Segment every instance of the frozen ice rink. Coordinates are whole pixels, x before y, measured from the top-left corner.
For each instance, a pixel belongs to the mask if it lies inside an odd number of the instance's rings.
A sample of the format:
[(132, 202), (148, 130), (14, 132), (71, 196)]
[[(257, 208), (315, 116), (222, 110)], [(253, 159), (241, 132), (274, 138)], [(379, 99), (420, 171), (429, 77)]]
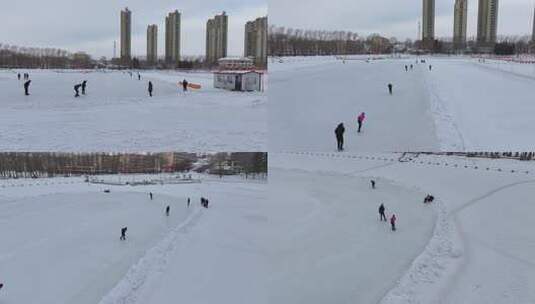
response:
[[(135, 71), (132, 78), (127, 72), (113, 71), (72, 71), (30, 70), (31, 83), (29, 96), (24, 96), (23, 81), (17, 81), (17, 73), (26, 71), (2, 70), (0, 74), (0, 131), (0, 150), (9, 151), (77, 151), (90, 152), (119, 151), (123, 152), (158, 151), (218, 152), (223, 151), (267, 151), (267, 94), (260, 92), (243, 93), (222, 90), (213, 88), (213, 74), (206, 72), (167, 72), (163, 71), (141, 72), (142, 80), (138, 80)], [(184, 79), (202, 85), (202, 90), (192, 90), (184, 94), (177, 84)], [(88, 80), (87, 95), (74, 99), (74, 85)], [(147, 91), (148, 81), (152, 81), (154, 88), (154, 97), (150, 98)]]

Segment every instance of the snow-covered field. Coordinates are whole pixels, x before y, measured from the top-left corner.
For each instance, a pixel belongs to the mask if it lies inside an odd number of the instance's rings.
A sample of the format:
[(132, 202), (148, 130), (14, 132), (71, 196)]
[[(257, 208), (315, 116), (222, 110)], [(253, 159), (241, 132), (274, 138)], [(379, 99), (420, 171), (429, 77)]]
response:
[[(266, 206), (266, 184), (236, 179), (203, 179), (202, 183), (185, 185), (131, 186), (95, 185), (84, 183), (82, 178), (51, 178), (53, 179), (8, 180), (0, 181), (0, 282), (5, 284), (0, 293), (0, 304), (66, 304), (201, 303), (266, 303), (266, 244), (258, 235), (267, 228), (268, 222), (263, 210)], [(200, 196), (210, 199), (209, 210), (199, 207)], [(119, 241), (120, 229), (123, 225), (128, 227), (126, 241)], [(164, 211), (168, 204), (172, 209), (168, 218)], [(154, 192), (154, 201), (149, 199), (148, 192)], [(187, 197), (193, 201), (187, 209)], [(103, 189), (110, 189), (111, 193), (104, 193)]]
[[(416, 57), (366, 61), (367, 56), (354, 56), (344, 62), (333, 57), (293, 58), (271, 59), (270, 64), (270, 98), (269, 129), (270, 151), (333, 151), (336, 147), (334, 129), (338, 123), (344, 122), (346, 129), (346, 150), (353, 152), (382, 151), (501, 151), (523, 151), (534, 149), (530, 139), (535, 130), (532, 118), (535, 114), (535, 105), (532, 101), (535, 90), (535, 65), (492, 61), (481, 63), (476, 59), (461, 57), (425, 57), (427, 64), (416, 64)], [(365, 112), (367, 116), (361, 135), (356, 133), (356, 117), (361, 112)], [(391, 97), (387, 89), (387, 83), (393, 83), (394, 93)], [(414, 64), (414, 70), (405, 73), (404, 65)], [(433, 67), (432, 72), (427, 68), (430, 63)]]
[[(535, 163), (504, 160), (470, 159), (459, 157), (433, 156), (404, 157), (405, 162), (398, 162), (399, 154), (304, 153), (270, 153), (270, 202), (272, 206), (273, 233), (279, 233), (279, 240), (270, 257), (273, 273), (270, 278), (269, 291), (274, 303), (374, 303), (390, 304), (411, 303), (473, 304), (496, 303), (535, 303), (535, 237), (532, 226), (535, 209), (532, 198), (535, 193)], [(385, 204), (387, 216), (395, 213), (398, 219), (396, 232), (391, 232), (388, 224), (379, 221), (377, 209), (381, 202)], [(425, 206), (422, 201), (426, 194), (434, 194), (436, 201)], [(378, 182), (374, 191), (370, 186), (371, 178)]]
[[(38, 70), (29, 71), (31, 77), (30, 96), (24, 96), (23, 81), (17, 81), (16, 73), (28, 71), (0, 70), (0, 151), (79, 151), (88, 152), (119, 151), (123, 152), (160, 151), (218, 152), (223, 151), (267, 151), (267, 95), (261, 92), (245, 93), (227, 91), (213, 88), (213, 75), (207, 72), (177, 72), (155, 71), (141, 72), (142, 80), (120, 71), (97, 72)], [(182, 94), (176, 83), (184, 80), (202, 85), (203, 89)], [(74, 99), (74, 84), (88, 80), (87, 95)], [(154, 97), (148, 97), (147, 88), (148, 80), (154, 83)]]

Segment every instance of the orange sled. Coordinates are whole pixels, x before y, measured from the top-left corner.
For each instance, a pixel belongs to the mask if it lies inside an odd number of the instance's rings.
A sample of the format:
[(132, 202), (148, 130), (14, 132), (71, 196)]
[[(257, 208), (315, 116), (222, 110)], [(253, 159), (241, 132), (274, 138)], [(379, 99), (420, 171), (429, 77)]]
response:
[[(201, 89), (201, 85), (200, 84), (188, 83), (187, 87), (191, 89)], [(183, 82), (179, 82), (178, 84), (181, 89), (183, 86)]]

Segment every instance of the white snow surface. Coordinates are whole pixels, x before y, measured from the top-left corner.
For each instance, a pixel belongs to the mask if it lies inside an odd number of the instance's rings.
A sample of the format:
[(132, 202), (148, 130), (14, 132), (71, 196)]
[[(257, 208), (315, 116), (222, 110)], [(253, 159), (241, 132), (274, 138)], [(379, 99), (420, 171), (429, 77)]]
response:
[[(535, 192), (535, 163), (507, 160), (469, 159), (460, 157), (430, 156), (421, 155), (403, 162), (398, 161), (400, 154), (302, 153), (270, 153), (271, 188), (270, 200), (286, 211), (273, 216), (281, 241), (270, 261), (275, 270), (271, 278), (270, 294), (276, 295), (275, 303), (370, 303), (393, 304), (437, 303), (444, 304), (469, 303), (473, 304), (494, 303), (535, 303), (535, 237), (530, 227), (535, 211), (531, 198)], [(380, 203), (385, 203), (388, 217), (393, 211), (398, 217), (398, 231), (390, 232), (388, 224), (379, 222), (377, 210)], [(437, 200), (429, 206), (421, 203), (426, 194), (433, 194)], [(377, 180), (377, 188), (373, 191), (370, 186), (370, 179)]]
[[(138, 81), (136, 72), (132, 78), (124, 71), (0, 70), (0, 131), (0, 151), (57, 151), (110, 152), (179, 151), (203, 152), (238, 151), (265, 151), (267, 143), (267, 94), (260, 92), (243, 93), (222, 90), (213, 88), (213, 74), (206, 72), (141, 71), (142, 81)], [(23, 96), (23, 81), (17, 81), (17, 72), (29, 72), (31, 77), (30, 96)], [(184, 79), (202, 85), (202, 90), (193, 90), (184, 95), (176, 84)], [(74, 84), (88, 80), (87, 95), (74, 99)], [(154, 97), (150, 98), (147, 92), (148, 81), (152, 81), (154, 86)]]
[[(261, 209), (266, 207), (265, 183), (244, 181), (234, 178), (221, 180), (205, 179), (200, 184), (144, 186), (115, 186), (86, 184), (79, 178), (53, 178), (47, 179), (0, 181), (0, 244), (0, 282), (5, 284), (0, 293), (0, 304), (26, 303), (30, 304), (105, 303), (236, 303), (241, 302), (260, 303), (267, 298), (265, 294), (265, 246), (257, 233), (266, 230), (267, 221)], [(210, 209), (201, 208), (198, 201), (202, 195), (210, 200)], [(123, 225), (128, 227), (126, 241), (119, 241), (120, 229)], [(164, 210), (168, 204), (171, 208), (170, 217), (165, 216)], [(191, 197), (192, 203), (189, 209), (186, 205), (186, 197)], [(154, 192), (154, 200), (149, 200), (148, 191)], [(110, 189), (112, 193), (104, 193), (103, 189)]]
[[(336, 146), (334, 130), (338, 123), (344, 122), (346, 128), (345, 141), (346, 150), (351, 152), (454, 151), (531, 151), (534, 144), (529, 140), (535, 129), (532, 118), (535, 114), (535, 104), (531, 101), (535, 91), (535, 64), (523, 64), (488, 60), (483, 63), (468, 57), (442, 57), (400, 58), (353, 56), (344, 61), (331, 57), (320, 57), (272, 58), (270, 62), (270, 89), (269, 138), (271, 151), (334, 151)], [(356, 132), (356, 118), (362, 111), (367, 115), (361, 135)], [(390, 96), (387, 89), (387, 83), (393, 83), (394, 93)], [(414, 64), (414, 70), (405, 73), (404, 65)], [(425, 59), (426, 64), (416, 63), (417, 59)]]

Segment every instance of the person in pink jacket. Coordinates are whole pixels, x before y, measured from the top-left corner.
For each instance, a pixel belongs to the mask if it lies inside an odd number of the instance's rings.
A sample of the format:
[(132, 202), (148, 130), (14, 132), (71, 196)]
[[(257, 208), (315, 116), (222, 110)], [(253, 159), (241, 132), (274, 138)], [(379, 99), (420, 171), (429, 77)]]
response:
[(357, 119), (358, 123), (358, 133), (362, 132), (361, 131), (361, 128), (364, 121), (366, 117), (364, 112), (362, 112), (358, 117)]
[(396, 231), (396, 225), (395, 227), (396, 219), (397, 219), (394, 213), (391, 218), (390, 219), (390, 220), (392, 231)]

